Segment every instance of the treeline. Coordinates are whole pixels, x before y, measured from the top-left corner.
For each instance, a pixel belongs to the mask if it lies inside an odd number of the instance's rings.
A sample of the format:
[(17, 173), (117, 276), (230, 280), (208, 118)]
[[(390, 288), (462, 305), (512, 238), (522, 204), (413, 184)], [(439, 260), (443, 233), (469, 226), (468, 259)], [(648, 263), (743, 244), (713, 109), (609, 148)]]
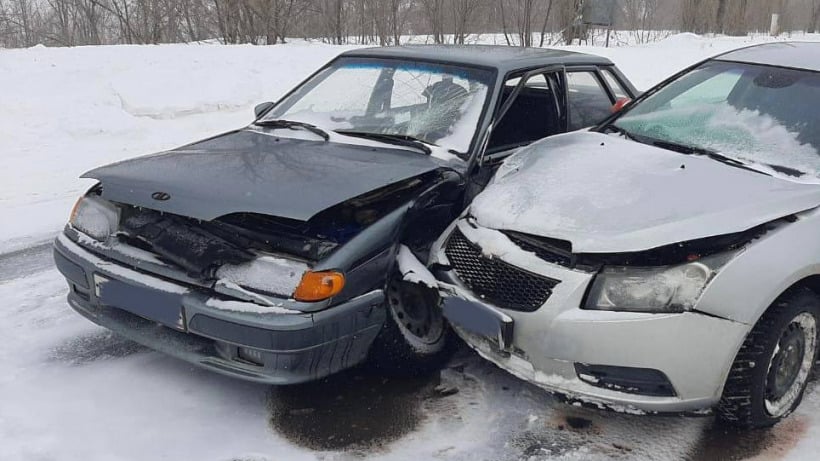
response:
[[(503, 34), (504, 43), (520, 46), (540, 46), (589, 38), (590, 30), (582, 25), (584, 3), (597, 0), (0, 0), (0, 47), (26, 47), (41, 43), (51, 46), (114, 44), (153, 44), (218, 39), (225, 43), (278, 44), (290, 37), (318, 39), (335, 44), (351, 43), (389, 45), (400, 44), (407, 35), (425, 35), (434, 43), (465, 43), (483, 34)], [(638, 41), (646, 41), (658, 36), (651, 31), (684, 31), (743, 35), (750, 32), (768, 31), (773, 13), (780, 14), (780, 30), (813, 32), (820, 28), (820, 0), (616, 0), (615, 28), (631, 32)]]

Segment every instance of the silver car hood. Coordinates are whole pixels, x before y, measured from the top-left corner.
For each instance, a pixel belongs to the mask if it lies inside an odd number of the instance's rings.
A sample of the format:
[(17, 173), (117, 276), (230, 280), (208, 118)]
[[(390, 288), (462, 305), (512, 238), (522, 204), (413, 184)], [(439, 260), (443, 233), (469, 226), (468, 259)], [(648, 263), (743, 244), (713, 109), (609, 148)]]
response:
[(482, 226), (571, 241), (574, 253), (628, 252), (647, 250), (668, 244), (743, 231), (760, 224), (820, 205), (820, 185), (799, 183), (730, 166), (705, 157), (686, 155), (627, 140), (622, 137), (591, 132), (575, 132), (543, 140), (510, 157), (498, 171), (492, 183), (474, 201), (470, 212)]

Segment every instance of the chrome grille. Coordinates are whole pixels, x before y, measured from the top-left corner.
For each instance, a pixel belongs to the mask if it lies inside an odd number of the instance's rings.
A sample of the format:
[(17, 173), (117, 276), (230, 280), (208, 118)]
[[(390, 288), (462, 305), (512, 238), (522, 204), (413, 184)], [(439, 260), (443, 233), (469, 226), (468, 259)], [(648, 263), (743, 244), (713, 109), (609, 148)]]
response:
[(560, 282), (550, 278), (534, 274), (495, 258), (484, 257), (477, 246), (465, 238), (457, 227), (451, 235), (445, 248), (445, 254), (460, 280), (475, 294), (496, 306), (512, 310), (531, 312), (536, 310), (545, 303), (552, 293), (552, 289)]

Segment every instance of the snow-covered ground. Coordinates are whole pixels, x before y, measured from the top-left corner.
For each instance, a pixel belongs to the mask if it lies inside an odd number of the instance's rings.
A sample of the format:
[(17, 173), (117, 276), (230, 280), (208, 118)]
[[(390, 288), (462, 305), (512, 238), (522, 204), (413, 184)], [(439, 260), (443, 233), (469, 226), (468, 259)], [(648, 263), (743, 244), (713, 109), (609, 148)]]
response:
[[(254, 104), (277, 98), (346, 47), (297, 42), (283, 46), (162, 45), (61, 48), (0, 49), (0, 146), (2, 175), (0, 183), (0, 207), (8, 217), (0, 228), (0, 253), (47, 239), (61, 228), (76, 197), (92, 183), (77, 176), (95, 166), (176, 146), (249, 123)], [(612, 48), (576, 46), (572, 49), (605, 55), (615, 61), (640, 89), (645, 89), (687, 65), (714, 54), (771, 38), (704, 38), (682, 33), (655, 44)], [(820, 34), (793, 38), (820, 41)], [(484, 36), (482, 42), (499, 41), (497, 36)]]
[[(346, 47), (298, 43), (269, 47), (202, 45), (133, 46), (0, 50), (0, 213), (0, 339), (0, 460), (203, 460), (502, 459), (745, 459), (814, 459), (820, 446), (820, 391), (811, 391), (796, 415), (773, 430), (752, 435), (727, 433), (713, 427), (711, 418), (639, 417), (589, 411), (563, 405), (465, 352), (440, 378), (407, 382), (387, 382), (358, 372), (313, 385), (279, 389), (240, 382), (195, 369), (112, 336), (73, 313), (65, 304), (65, 283), (49, 263), (48, 242), (63, 225), (74, 200), (92, 183), (77, 177), (94, 166), (176, 146), (249, 123), (255, 103), (275, 99)], [(683, 33), (654, 44), (613, 48), (572, 47), (610, 57), (642, 90), (690, 64), (714, 54), (769, 38), (704, 38)], [(819, 35), (792, 38), (820, 41)]]

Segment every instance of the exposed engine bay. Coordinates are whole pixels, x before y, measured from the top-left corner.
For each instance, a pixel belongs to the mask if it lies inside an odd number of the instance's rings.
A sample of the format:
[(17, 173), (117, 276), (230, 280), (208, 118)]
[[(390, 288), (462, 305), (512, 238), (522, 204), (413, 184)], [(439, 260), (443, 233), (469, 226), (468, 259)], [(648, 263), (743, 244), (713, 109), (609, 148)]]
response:
[(337, 248), (402, 204), (412, 199), (427, 182), (425, 177), (418, 177), (394, 184), (347, 201), (321, 212), (306, 222), (252, 213), (233, 213), (210, 222), (130, 205), (120, 204), (120, 222), (116, 236), (120, 241), (155, 254), (165, 261), (181, 268), (191, 277), (203, 280), (215, 278), (218, 268), (226, 264), (241, 264), (253, 260), (258, 252), (282, 254), (307, 262), (316, 262), (328, 256)]

